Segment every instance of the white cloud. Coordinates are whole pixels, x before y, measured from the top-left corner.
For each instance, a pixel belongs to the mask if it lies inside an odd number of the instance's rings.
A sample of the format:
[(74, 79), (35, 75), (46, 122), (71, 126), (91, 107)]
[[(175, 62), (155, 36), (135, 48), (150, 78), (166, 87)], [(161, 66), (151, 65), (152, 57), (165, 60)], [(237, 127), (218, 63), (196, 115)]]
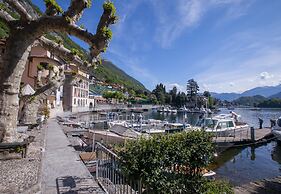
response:
[(200, 91), (209, 91), (209, 85), (204, 83), (203, 83), (201, 87), (200, 86)]
[(221, 92), (241, 92), (259, 86), (267, 86), (280, 84), (281, 76), (281, 70), (280, 66), (281, 62), (281, 39), (277, 39), (281, 30), (278, 26), (277, 28), (271, 28), (272, 33), (265, 30), (263, 31), (250, 30), (238, 33), (225, 40), (225, 44), (220, 47), (220, 49), (212, 51), (196, 65), (201, 67), (202, 71), (193, 77), (201, 83), (207, 83), (210, 91)]
[(265, 80), (269, 79), (274, 77), (274, 75), (267, 72), (264, 72), (260, 73), (260, 79)]
[(187, 91), (186, 90), (186, 87), (183, 85), (176, 83), (167, 83), (163, 85), (165, 85), (166, 86), (166, 90), (169, 91), (173, 89), (173, 87), (176, 87), (178, 91), (183, 92)]
[[(158, 21), (156, 28), (156, 33), (155, 38), (158, 43), (164, 48), (171, 46), (172, 42), (178, 38), (182, 33), (188, 29), (191, 29), (199, 25), (202, 19), (209, 10), (224, 6), (227, 10), (225, 14), (224, 20), (235, 19), (242, 16), (246, 14), (246, 10), (247, 10), (252, 0), (208, 0), (210, 1), (202, 0), (172, 0), (174, 1), (166, 0), (150, 0), (151, 4), (153, 5), (155, 14)], [(247, 4), (247, 6), (244, 5)]]
[(231, 82), (229, 84), (230, 87), (234, 87), (235, 85), (235, 83)]

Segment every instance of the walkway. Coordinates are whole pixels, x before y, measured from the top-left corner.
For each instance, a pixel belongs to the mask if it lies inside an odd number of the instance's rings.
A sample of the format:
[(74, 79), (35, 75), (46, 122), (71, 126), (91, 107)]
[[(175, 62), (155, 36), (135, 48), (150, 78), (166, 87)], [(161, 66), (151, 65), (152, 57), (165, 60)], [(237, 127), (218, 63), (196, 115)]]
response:
[(54, 118), (48, 121), (45, 137), (45, 153), (43, 154), (42, 167), (42, 193), (46, 194), (75, 193), (97, 193), (99, 194), (104, 193), (96, 182), (92, 178), (89, 172), (82, 162), (73, 148), (70, 144), (67, 138), (58, 124)]

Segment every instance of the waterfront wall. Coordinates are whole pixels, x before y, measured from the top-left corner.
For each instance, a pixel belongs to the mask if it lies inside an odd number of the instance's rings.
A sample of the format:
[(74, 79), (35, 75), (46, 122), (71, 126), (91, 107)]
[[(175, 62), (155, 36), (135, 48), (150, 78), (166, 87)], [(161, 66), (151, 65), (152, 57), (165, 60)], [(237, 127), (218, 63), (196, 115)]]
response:
[(159, 106), (155, 105), (132, 105), (128, 106), (127, 104), (96, 104), (94, 108), (92, 109), (95, 111), (105, 111), (115, 109), (149, 109), (156, 108)]

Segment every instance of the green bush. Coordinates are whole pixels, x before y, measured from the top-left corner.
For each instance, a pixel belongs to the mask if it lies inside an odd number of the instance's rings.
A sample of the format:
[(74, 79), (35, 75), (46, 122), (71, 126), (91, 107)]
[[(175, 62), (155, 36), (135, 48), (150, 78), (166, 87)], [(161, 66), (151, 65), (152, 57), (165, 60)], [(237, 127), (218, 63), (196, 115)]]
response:
[(206, 190), (204, 194), (234, 194), (234, 192), (232, 187), (229, 182), (222, 180), (212, 180), (214, 181), (210, 181), (206, 183)]
[(213, 155), (214, 150), (210, 136), (208, 133), (201, 131), (193, 131), (189, 132), (185, 132), (167, 135), (161, 135), (148, 138), (141, 138), (137, 140), (127, 142), (123, 148), (118, 150), (118, 154), (121, 159), (121, 166), (123, 173), (131, 179), (137, 180), (141, 180), (145, 186), (146, 190), (150, 193), (202, 193), (206, 191), (206, 185), (208, 182), (203, 176), (203, 171), (208, 165)]

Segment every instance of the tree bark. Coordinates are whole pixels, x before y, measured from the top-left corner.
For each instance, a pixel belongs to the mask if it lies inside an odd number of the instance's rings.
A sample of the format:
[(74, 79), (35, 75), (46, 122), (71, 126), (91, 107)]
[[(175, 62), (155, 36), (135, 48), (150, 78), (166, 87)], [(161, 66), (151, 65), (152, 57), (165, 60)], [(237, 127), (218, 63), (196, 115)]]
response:
[(40, 102), (39, 96), (37, 96), (33, 99), (25, 103), (23, 107), (22, 114), (22, 119), (21, 117), (20, 121), (22, 124), (31, 125), (37, 124), (38, 109), (39, 109), (41, 103)]
[(6, 50), (4, 54), (0, 70), (0, 123), (0, 142), (13, 142), (18, 141), (17, 136), (16, 130), (19, 105), (19, 91), (21, 79), (31, 48), (32, 40), (21, 40), (19, 35), (17, 39), (8, 39), (6, 43)]

